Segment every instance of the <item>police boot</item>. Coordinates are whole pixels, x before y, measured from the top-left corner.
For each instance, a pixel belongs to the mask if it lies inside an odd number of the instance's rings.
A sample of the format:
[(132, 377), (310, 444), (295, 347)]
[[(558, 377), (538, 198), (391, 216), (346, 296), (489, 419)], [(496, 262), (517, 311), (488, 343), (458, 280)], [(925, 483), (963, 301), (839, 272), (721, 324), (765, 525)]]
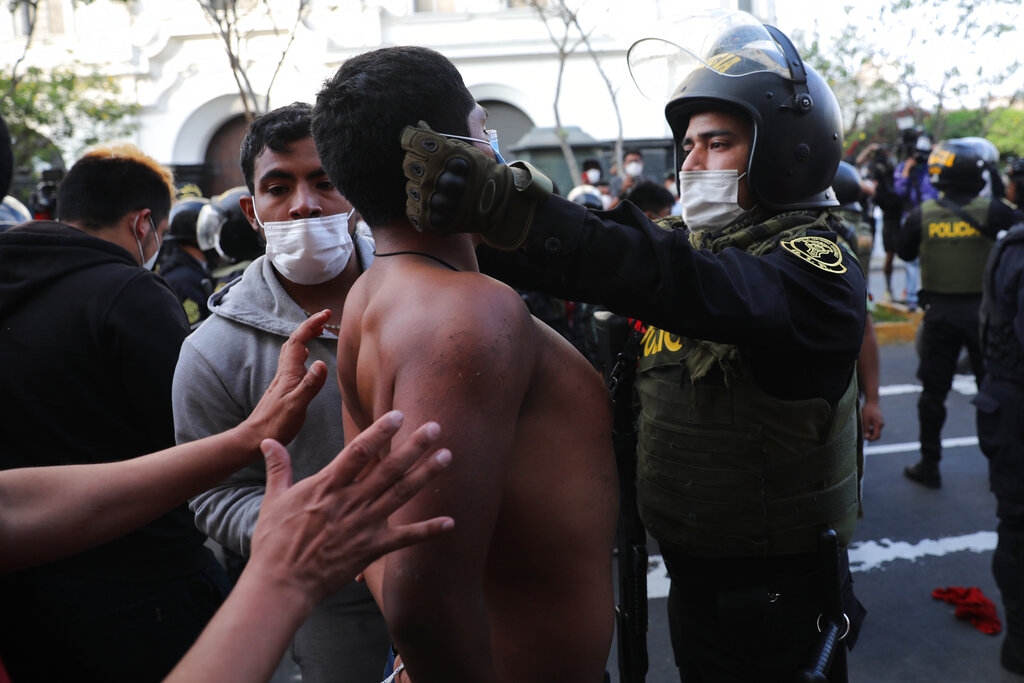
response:
[(1024, 675), (1024, 530), (1019, 525), (1019, 519), (1015, 524), (1003, 519), (998, 526), (999, 538), (992, 560), (993, 575), (1001, 592), (1005, 618), (1005, 635), (1001, 648), (1001, 665), (1008, 671)]
[(941, 475), (939, 469), (940, 447), (932, 447), (923, 446), (920, 461), (914, 465), (905, 468), (904, 473), (907, 478), (928, 488), (937, 489), (941, 488)]
[(1014, 673), (1024, 675), (1024, 635), (1008, 633), (1002, 642), (1000, 661), (1003, 668)]

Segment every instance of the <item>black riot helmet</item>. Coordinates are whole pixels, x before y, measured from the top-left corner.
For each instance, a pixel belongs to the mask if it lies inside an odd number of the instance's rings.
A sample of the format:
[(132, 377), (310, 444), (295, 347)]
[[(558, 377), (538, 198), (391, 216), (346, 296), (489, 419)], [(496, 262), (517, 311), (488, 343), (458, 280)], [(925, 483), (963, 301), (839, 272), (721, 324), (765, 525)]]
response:
[(208, 199), (201, 197), (188, 197), (177, 200), (171, 207), (168, 220), (169, 228), (163, 240), (170, 242), (174, 242), (198, 247), (197, 232), (197, 224), (201, 209), (209, 203)]
[(976, 195), (986, 185), (983, 173), (985, 169), (985, 162), (977, 145), (962, 139), (953, 139), (941, 142), (934, 146), (928, 160), (928, 169), (932, 185), (941, 191), (960, 190)]
[[(986, 138), (972, 136), (959, 139), (974, 146), (985, 167), (982, 173), (985, 184), (981, 196), (990, 196), (1000, 198), (1005, 196), (1006, 188), (999, 168), (1000, 154), (996, 145)], [(986, 195), (985, 188), (988, 191)]]
[(213, 253), (230, 262), (236, 262), (254, 259), (265, 252), (265, 244), (258, 233), (251, 225), (240, 207), (239, 198), (252, 195), (246, 186), (239, 186), (230, 189), (210, 199), (208, 204), (201, 208), (196, 227), (198, 247), (208, 254)]
[(859, 201), (862, 190), (862, 178), (856, 167), (845, 161), (840, 161), (832, 182), (832, 186), (837, 200), (841, 207), (853, 209), (859, 212), (862, 208)]
[(640, 91), (652, 99), (669, 97), (665, 112), (676, 143), (677, 162), (681, 161), (680, 146), (693, 113), (719, 109), (740, 113), (751, 121), (753, 133), (747, 171), (751, 193), (759, 205), (775, 210), (837, 206), (831, 187), (832, 179), (843, 152), (843, 126), (838, 102), (825, 81), (801, 59), (788, 37), (776, 28), (762, 24), (744, 11), (717, 10), (670, 25), (671, 38), (647, 38), (632, 44), (628, 54), (630, 72)]

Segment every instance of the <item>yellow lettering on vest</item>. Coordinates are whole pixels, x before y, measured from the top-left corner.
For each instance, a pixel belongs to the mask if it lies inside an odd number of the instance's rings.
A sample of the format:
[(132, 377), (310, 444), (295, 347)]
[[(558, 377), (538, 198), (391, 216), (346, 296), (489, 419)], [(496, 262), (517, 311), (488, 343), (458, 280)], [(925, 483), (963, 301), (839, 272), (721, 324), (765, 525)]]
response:
[(665, 332), (663, 338), (665, 347), (671, 352), (679, 351), (682, 347), (682, 337)]
[(979, 236), (980, 232), (973, 227), (966, 221), (958, 221), (954, 223), (942, 222), (929, 223), (928, 228), (928, 236), (931, 238), (946, 239), (972, 237)]
[(648, 327), (643, 337), (644, 355), (646, 357), (655, 354), (659, 349), (660, 333), (661, 331), (653, 327)]
[(671, 334), (659, 329), (652, 327), (648, 327), (642, 340), (644, 349), (643, 354), (646, 357), (659, 353), (663, 350), (667, 350), (671, 352), (679, 351), (683, 345), (681, 336)]

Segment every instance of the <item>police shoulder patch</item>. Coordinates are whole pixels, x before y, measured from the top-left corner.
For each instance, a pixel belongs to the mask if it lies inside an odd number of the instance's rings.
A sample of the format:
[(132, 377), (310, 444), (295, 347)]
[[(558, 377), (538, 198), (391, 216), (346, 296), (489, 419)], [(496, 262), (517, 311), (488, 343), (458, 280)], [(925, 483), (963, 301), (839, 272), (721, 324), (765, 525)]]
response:
[(785, 250), (806, 262), (824, 271), (836, 274), (846, 273), (847, 268), (843, 263), (842, 252), (837, 244), (823, 237), (815, 236), (804, 236), (785, 241), (780, 244)]

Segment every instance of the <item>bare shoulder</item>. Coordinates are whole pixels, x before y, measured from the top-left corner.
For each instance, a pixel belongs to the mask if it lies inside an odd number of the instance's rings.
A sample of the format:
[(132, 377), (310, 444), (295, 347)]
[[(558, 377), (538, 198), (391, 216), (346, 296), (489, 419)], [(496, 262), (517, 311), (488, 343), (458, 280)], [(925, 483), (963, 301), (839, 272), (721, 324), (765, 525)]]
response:
[[(416, 338), (419, 348), (433, 350), (438, 359), (455, 359), (452, 352), (475, 355), (481, 352), (491, 355), (491, 362), (499, 361), (501, 354), (513, 351), (524, 352), (523, 344), (533, 347), (535, 330), (529, 311), (519, 295), (508, 286), (487, 276), (476, 273), (457, 273), (444, 278), (442, 285), (423, 289), (403, 304), (403, 318), (415, 316), (417, 322), (405, 318), (401, 323), (406, 333)], [(402, 343), (409, 344), (409, 336)]]

